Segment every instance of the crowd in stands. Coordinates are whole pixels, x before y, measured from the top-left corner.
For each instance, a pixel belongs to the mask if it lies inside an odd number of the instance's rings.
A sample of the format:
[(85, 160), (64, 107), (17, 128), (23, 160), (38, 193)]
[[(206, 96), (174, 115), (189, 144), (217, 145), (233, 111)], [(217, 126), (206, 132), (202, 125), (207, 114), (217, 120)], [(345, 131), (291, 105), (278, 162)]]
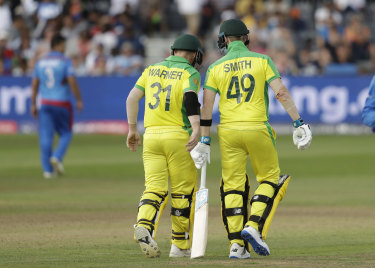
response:
[[(31, 75), (36, 61), (48, 53), (50, 40), (55, 33), (60, 32), (67, 40), (66, 56), (71, 57), (77, 75), (99, 76), (104, 75), (139, 75), (143, 70), (148, 53), (146, 42), (152, 42), (153, 37), (171, 37), (186, 32), (198, 35), (205, 46), (205, 59), (201, 71), (204, 72), (210, 64), (221, 56), (216, 48), (218, 26), (221, 21), (233, 18), (241, 18), (250, 30), (250, 50), (270, 55), (281, 74), (310, 76), (321, 75), (342, 75), (373, 74), (375, 70), (375, 44), (374, 40), (375, 22), (375, 3), (370, 0), (323, 0), (319, 1), (267, 0), (102, 0), (0, 0), (0, 75)], [(170, 43), (164, 44), (169, 49)]]

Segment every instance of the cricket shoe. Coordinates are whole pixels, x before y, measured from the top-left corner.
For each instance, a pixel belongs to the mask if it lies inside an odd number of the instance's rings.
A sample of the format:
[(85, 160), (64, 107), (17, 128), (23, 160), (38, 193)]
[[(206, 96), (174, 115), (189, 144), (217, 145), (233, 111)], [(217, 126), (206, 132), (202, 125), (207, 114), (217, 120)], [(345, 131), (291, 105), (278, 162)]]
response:
[(250, 254), (245, 247), (240, 245), (237, 243), (233, 243), (231, 246), (230, 251), (229, 258), (234, 259), (248, 259), (250, 258)]
[(54, 170), (54, 172), (58, 174), (58, 175), (62, 175), (64, 172), (64, 167), (62, 163), (63, 162), (61, 162), (55, 157), (51, 157), (50, 160), (50, 162)]
[(259, 255), (265, 256), (270, 255), (270, 251), (268, 246), (262, 238), (259, 232), (254, 228), (249, 226), (245, 226), (245, 228), (241, 231), (241, 235), (243, 239), (250, 243), (255, 252)]
[(143, 253), (148, 257), (151, 258), (158, 257), (162, 254), (161, 253), (160, 249), (155, 241), (154, 241), (149, 232), (146, 228), (141, 226), (137, 226), (135, 229), (134, 234), (136, 240), (139, 244)]
[(56, 173), (54, 172), (44, 172), (43, 175), (44, 178), (47, 179), (51, 179), (56, 178)]
[(190, 249), (182, 249), (178, 248), (175, 244), (172, 244), (171, 249), (169, 255), (169, 257), (190, 257), (191, 253)]

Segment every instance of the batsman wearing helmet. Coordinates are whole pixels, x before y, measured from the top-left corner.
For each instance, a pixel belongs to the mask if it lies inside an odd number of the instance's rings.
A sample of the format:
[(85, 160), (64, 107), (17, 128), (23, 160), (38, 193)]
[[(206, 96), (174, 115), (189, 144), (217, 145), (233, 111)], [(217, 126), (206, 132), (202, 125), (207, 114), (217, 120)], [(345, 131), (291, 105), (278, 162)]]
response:
[(143, 159), (145, 174), (145, 188), (138, 207), (138, 214), (134, 234), (135, 240), (139, 243), (143, 253), (148, 257), (160, 257), (160, 250), (154, 238), (156, 233), (159, 219), (168, 200), (168, 179), (170, 177), (172, 234), (170, 257), (179, 257), (190, 256), (190, 240), (194, 215), (193, 202), (194, 191), (197, 181), (197, 172), (189, 152), (194, 148), (199, 140), (200, 105), (197, 96), (201, 81), (199, 72), (193, 67), (202, 63), (203, 54), (200, 42), (195, 36), (186, 34), (178, 37), (173, 43), (171, 55), (163, 61), (147, 67), (127, 97), (127, 113), (129, 128), (127, 143), (128, 148), (132, 151), (136, 151), (136, 145), (141, 145), (141, 139), (137, 127), (138, 101), (145, 96), (145, 107), (144, 124), (145, 130), (143, 148)]
[[(240, 20), (233, 19), (222, 22), (218, 39), (218, 45), (220, 49), (227, 50), (227, 54), (210, 66), (207, 72), (204, 88), (203, 104), (201, 118), (201, 140), (191, 153), (193, 159), (198, 169), (209, 159), (210, 151), (210, 128), (212, 121), (212, 111), (216, 93), (220, 95), (219, 105), (220, 117), (220, 124), (218, 128), (218, 136), (220, 145), (222, 169), (221, 193), (222, 217), (230, 242), (230, 258), (250, 258), (248, 247), (248, 241), (258, 255), (269, 255), (270, 251), (265, 241), (269, 227), (275, 212), (286, 191), (290, 179), (288, 175), (280, 176), (280, 172), (275, 140), (276, 134), (269, 123), (268, 106), (268, 84), (274, 91), (276, 96), (292, 119), (295, 128), (293, 139), (299, 150), (309, 147), (312, 136), (309, 126), (301, 119), (290, 93), (283, 84), (273, 62), (268, 56), (252, 52), (246, 47), (249, 43), (248, 30), (244, 23)], [(250, 187), (246, 167), (248, 157), (249, 157), (257, 180), (259, 184), (250, 202)], [(249, 203), (252, 207), (249, 215)]]

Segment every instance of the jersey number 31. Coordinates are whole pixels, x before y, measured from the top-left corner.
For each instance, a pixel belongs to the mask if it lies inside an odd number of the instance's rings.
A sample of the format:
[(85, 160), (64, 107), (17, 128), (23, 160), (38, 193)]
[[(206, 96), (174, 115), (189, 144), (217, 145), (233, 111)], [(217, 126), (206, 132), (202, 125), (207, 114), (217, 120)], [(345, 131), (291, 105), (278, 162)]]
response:
[[(241, 103), (242, 94), (240, 90), (239, 76), (233, 76), (229, 85), (227, 92), (227, 99), (233, 99), (231, 98), (237, 99), (237, 104)], [(255, 81), (254, 77), (250, 74), (244, 74), (241, 79), (241, 88), (243, 92), (247, 92), (246, 99), (245, 97), (245, 102), (249, 102), (255, 86)], [(245, 87), (245, 82), (248, 78), (250, 82), (250, 87)], [(232, 93), (233, 86), (235, 89), (235, 93)]]
[(159, 106), (160, 102), (160, 96), (159, 96), (162, 91), (167, 93), (165, 104), (165, 111), (169, 111), (170, 109), (170, 97), (171, 93), (172, 85), (169, 85), (163, 89), (162, 88), (161, 84), (157, 82), (156, 82), (151, 85), (151, 88), (158, 87), (158, 89), (157, 91), (153, 96), (156, 100), (155, 104), (151, 104), (151, 102), (148, 103), (149, 108), (151, 109), (155, 109)]

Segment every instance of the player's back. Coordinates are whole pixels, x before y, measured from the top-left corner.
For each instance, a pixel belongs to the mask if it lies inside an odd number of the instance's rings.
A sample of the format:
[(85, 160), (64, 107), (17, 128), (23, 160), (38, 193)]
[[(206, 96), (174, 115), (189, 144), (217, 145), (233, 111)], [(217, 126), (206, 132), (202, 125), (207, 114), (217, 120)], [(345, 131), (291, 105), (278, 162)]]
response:
[(247, 47), (240, 41), (235, 41), (229, 44), (227, 55), (217, 61), (210, 66), (207, 72), (205, 84), (205, 89), (214, 90), (220, 94), (219, 108), (220, 112), (220, 120), (221, 124), (236, 122), (263, 122), (268, 121), (268, 88), (267, 84), (276, 78), (280, 77), (271, 59), (266, 55), (261, 54), (249, 51)]
[(184, 58), (176, 56), (170, 56), (162, 62), (147, 67), (135, 86), (145, 91), (145, 110), (144, 125), (145, 127), (160, 126), (180, 126), (184, 128), (189, 128), (190, 125), (183, 102), (184, 91), (192, 90), (198, 93), (200, 85), (200, 75), (198, 71), (190, 65), (188, 61)]
[(67, 77), (73, 74), (73, 70), (71, 62), (68, 58), (64, 57), (63, 53), (55, 52), (51, 52), (43, 58), (38, 61), (35, 68), (35, 72), (34, 76), (39, 79), (39, 86), (40, 92), (42, 99), (58, 101), (71, 101), (71, 93), (67, 81)]

